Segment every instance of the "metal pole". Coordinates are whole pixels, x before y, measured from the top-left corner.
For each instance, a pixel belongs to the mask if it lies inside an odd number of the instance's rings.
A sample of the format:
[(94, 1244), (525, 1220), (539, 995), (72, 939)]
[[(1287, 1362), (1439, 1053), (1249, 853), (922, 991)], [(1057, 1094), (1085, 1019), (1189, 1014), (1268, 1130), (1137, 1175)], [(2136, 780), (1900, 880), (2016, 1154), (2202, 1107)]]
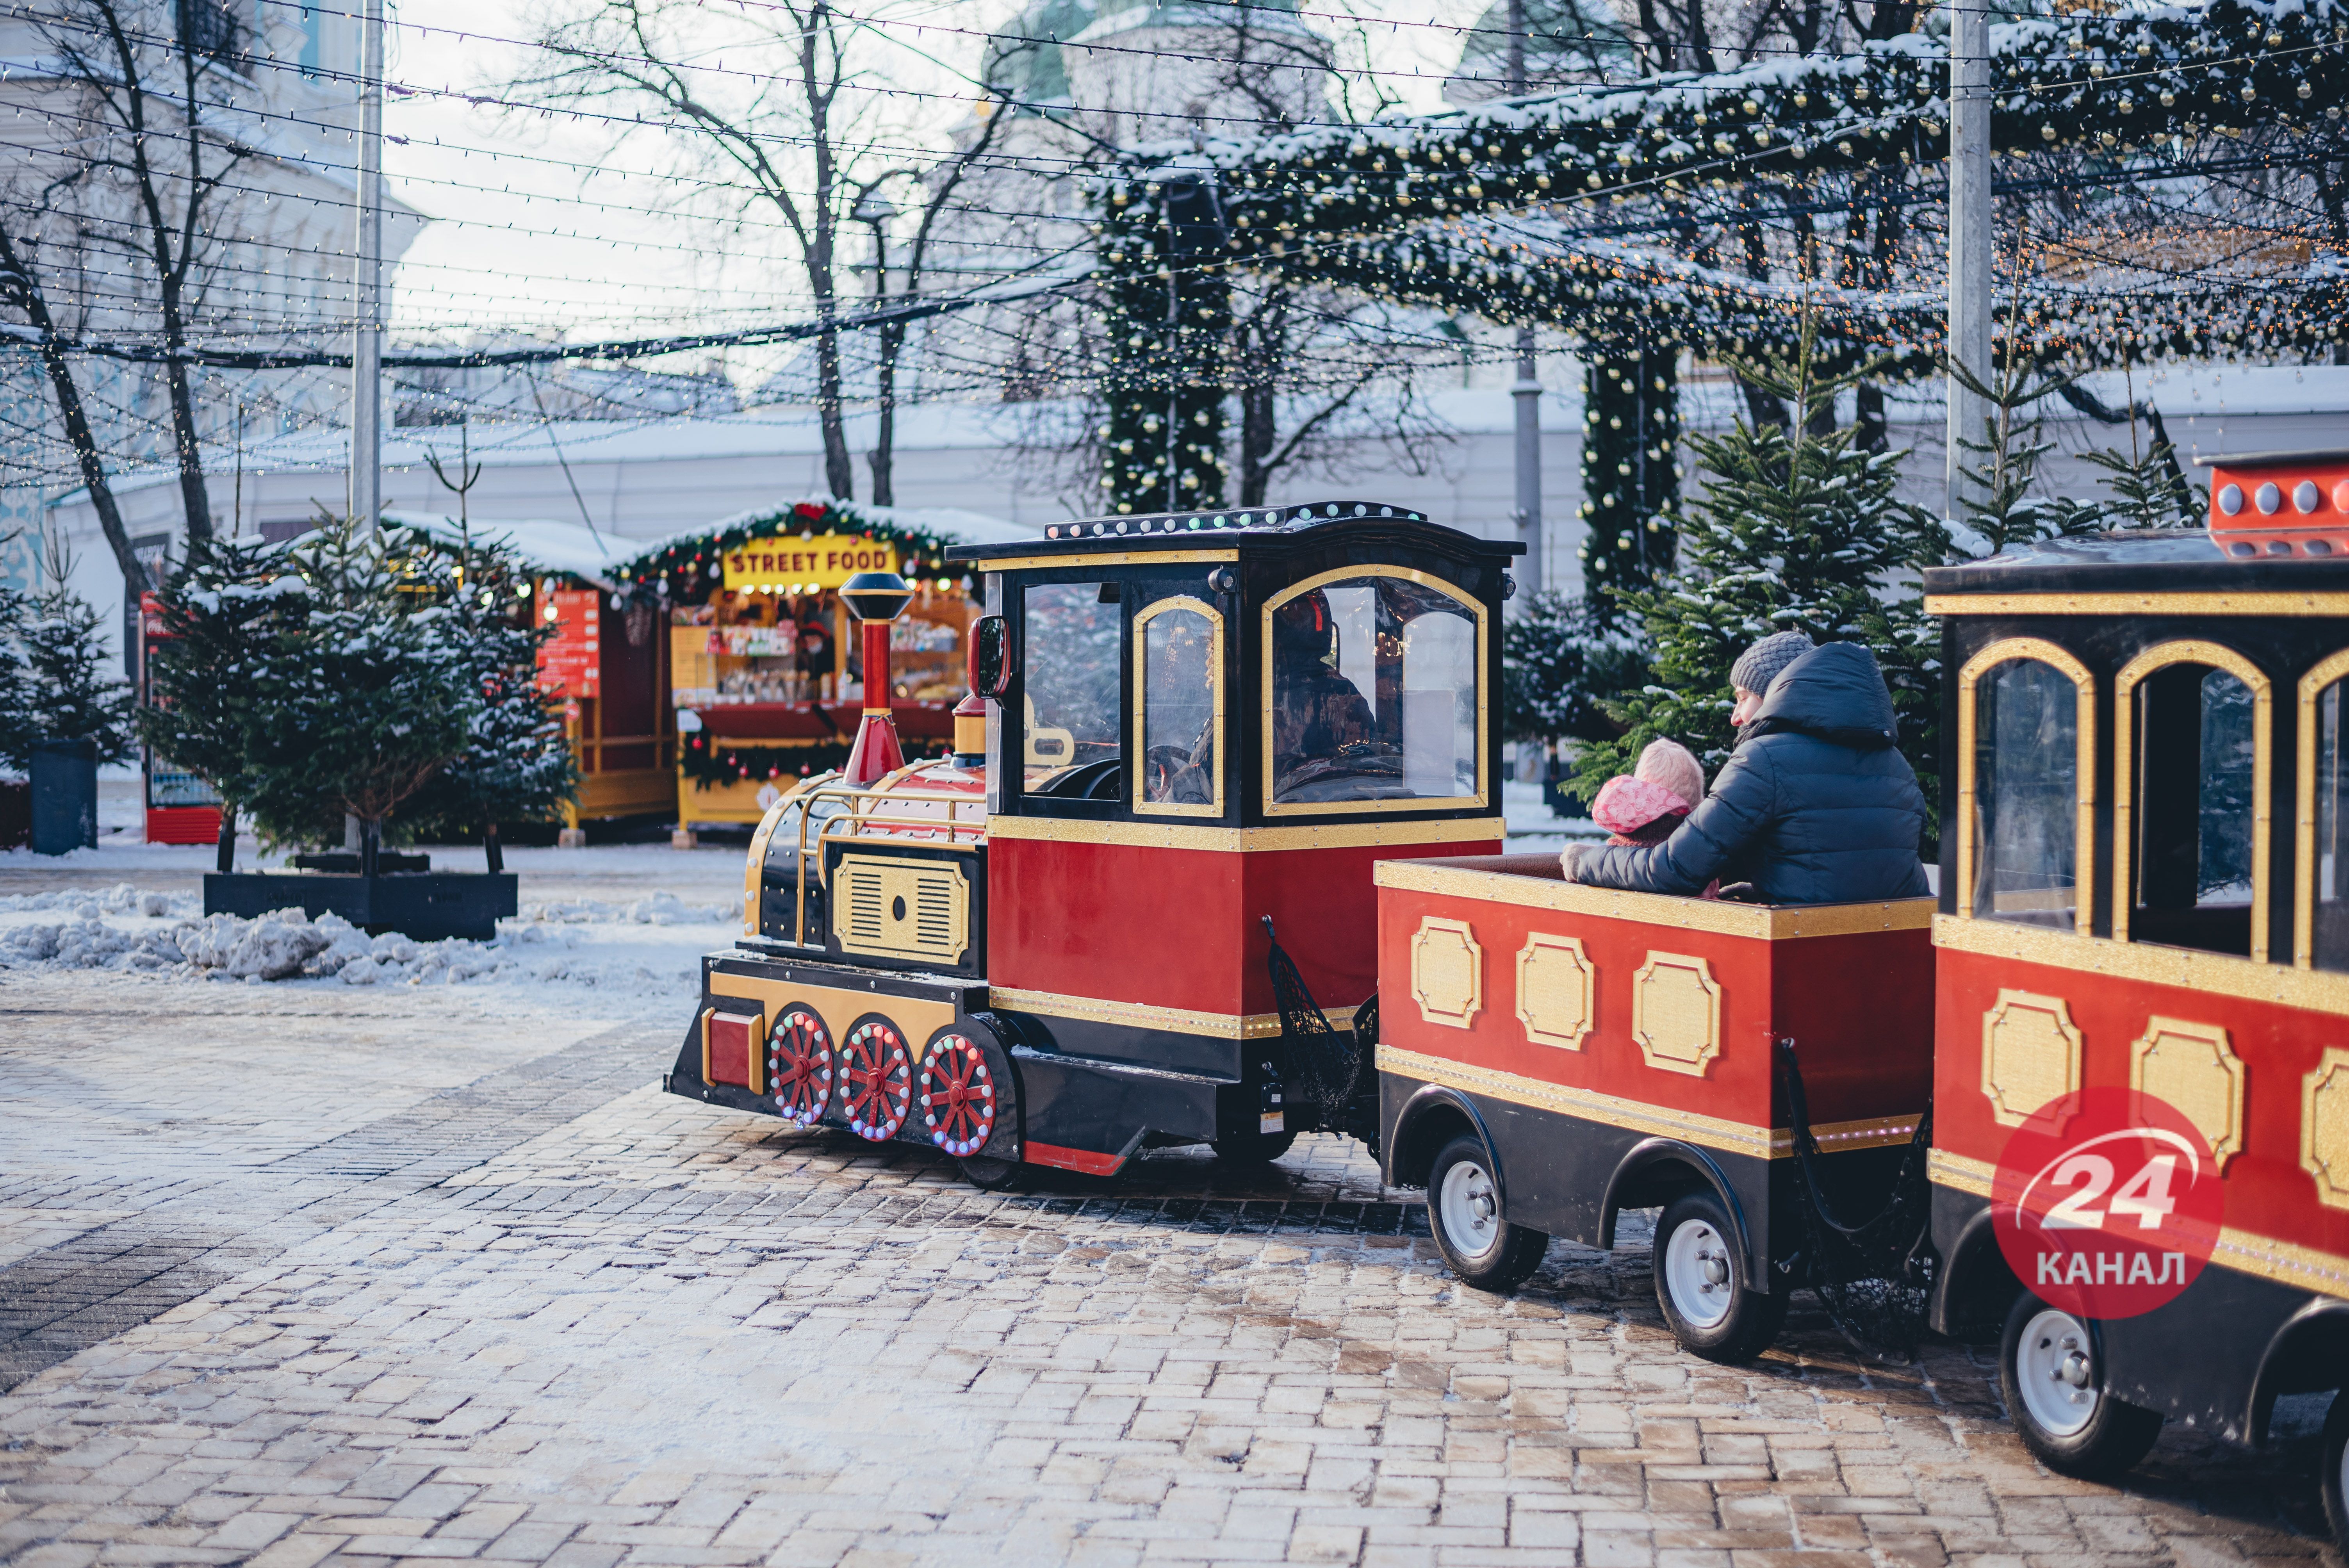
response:
[[(1529, 325), (1519, 328), (1516, 339), (1517, 377), (1514, 389), (1516, 491), (1514, 519), (1526, 552), (1520, 568), (1525, 593), (1516, 603), (1522, 609), (1545, 584), (1541, 496), (1540, 384), (1537, 377), (1536, 329)], [(1507, 88), (1512, 96), (1524, 94), (1528, 86), (1525, 0), (1508, 0)]]
[(352, 515), (372, 531), (380, 521), (381, 370), (382, 308), (381, 290), (382, 120), (384, 65), (383, 0), (363, 0), (361, 55), (361, 117), (357, 152), (357, 223), (354, 272), (354, 335), (350, 500)]
[[(1950, 236), (1948, 352), (1952, 363), (1964, 366), (1984, 386), (1991, 382), (1992, 259), (1989, 20), (1984, 0), (1951, 0), (1950, 63), (1951, 155), (1949, 170)], [(1945, 474), (1945, 518), (1960, 515), (1963, 484), (1960, 468), (1966, 456), (1960, 438), (1982, 440), (1988, 404), (1951, 376), (1948, 386), (1948, 451)]]

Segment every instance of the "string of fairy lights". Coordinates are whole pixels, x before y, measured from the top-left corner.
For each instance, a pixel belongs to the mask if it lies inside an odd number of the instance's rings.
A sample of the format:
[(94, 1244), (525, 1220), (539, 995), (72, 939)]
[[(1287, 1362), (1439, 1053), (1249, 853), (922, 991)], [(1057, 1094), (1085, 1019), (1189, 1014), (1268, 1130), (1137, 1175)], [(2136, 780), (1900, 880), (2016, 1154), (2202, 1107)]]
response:
[[(1889, 375), (1929, 369), (1940, 334), (1940, 301), (1917, 262), (1931, 254), (1935, 216), (1921, 210), (1887, 248), (1865, 232), (1891, 209), (1932, 201), (1918, 182), (1946, 139), (1945, 63), (1931, 39), (1912, 36), (1828, 58), (1764, 46), (1743, 69), (1596, 88), (1368, 125), (1309, 123), (1268, 137), (1247, 114), (1126, 110), (1139, 127), (1206, 139), (1174, 158), (1031, 143), (988, 160), (990, 173), (1086, 183), (1089, 211), (1031, 200), (1000, 201), (997, 227), (957, 235), (970, 273), (1000, 275), (1064, 245), (1050, 230), (1089, 227), (1101, 266), (1091, 281), (1014, 311), (977, 311), (923, 339), (934, 395), (983, 394), (1002, 384), (1006, 351), (1042, 346), (1039, 385), (1104, 397), (1102, 490), (1118, 508), (1203, 504), (1224, 493), (1237, 268), (1279, 289), (1335, 291), (1396, 307), (1365, 315), (1326, 311), (1327, 332), (1288, 366), (1292, 380), (1343, 377), (1379, 357), (1499, 356), (1495, 342), (1435, 341), (1434, 325), (1454, 317), (1542, 326), (1617, 369), (1654, 362), (1659, 343), (1712, 358), (1782, 345), (1806, 309), (1853, 351), (1890, 356)], [(2220, 0), (2193, 11), (2045, 17), (2001, 27), (1993, 79), (1995, 135), (2011, 160), (2089, 159), (2206, 184), (2226, 161), (2188, 146), (2216, 140), (2247, 171), (2291, 166), (2292, 147), (2261, 151), (2261, 139), (2334, 135), (2348, 95), (2343, 1)], [(2099, 281), (2039, 283), (2015, 332), (2037, 356), (2079, 360), (2309, 351), (2340, 340), (2344, 285), (2323, 253), (2293, 268), (2208, 261), (2161, 277), (2115, 252)], [(870, 11), (842, 15), (907, 48), (917, 36), (985, 39), (988, 47), (1062, 48), (1068, 41), (1019, 25), (991, 33)], [(415, 295), (439, 302), (443, 330), (462, 331), (470, 308), (460, 269), (442, 261)], [(81, 269), (100, 305), (129, 313), (139, 301), (137, 270), (119, 263)], [(939, 91), (861, 86), (854, 90), (964, 111), (987, 95), (972, 78)], [(546, 113), (546, 105), (481, 88), (406, 81), (398, 91)], [(243, 106), (238, 114), (300, 134), (347, 135), (331, 114)], [(615, 178), (671, 179), (730, 200), (753, 190), (740, 179), (613, 165)], [(685, 342), (710, 307), (642, 301), (608, 323), (678, 321)], [(554, 112), (619, 130), (662, 129), (655, 117), (573, 103)], [(735, 291), (737, 321), (807, 302), (800, 290)], [(460, 220), (482, 230), (572, 238), (587, 231), (509, 217)], [(254, 235), (252, 262), (222, 263), (222, 276), (265, 286), (273, 242)], [(586, 172), (577, 160), (510, 145), (477, 148), (486, 157)], [(719, 57), (678, 66), (696, 80), (749, 81), (757, 73)], [(501, 182), (441, 173), (428, 187), (489, 195)], [(1308, 54), (1266, 64), (1305, 81), (1331, 68)], [(610, 242), (685, 255), (692, 240), (653, 236)], [(663, 339), (651, 333), (616, 343), (616, 359), (651, 354)], [(298, 321), (289, 309), (284, 335), (336, 333), (344, 320)], [(2115, 177), (2075, 169), (2046, 177), (2065, 191)], [(350, 72), (302, 66), (305, 81), (347, 88)], [(759, 137), (782, 153), (806, 150), (805, 139), (779, 129)], [(875, 145), (896, 157), (936, 156), (912, 138)], [(1410, 19), (1396, 23), (1467, 39), (1479, 29)], [(629, 202), (581, 198), (578, 212), (626, 214)], [(437, 29), (441, 36), (512, 45), (532, 41)], [(261, 12), (314, 11), (291, 0), (257, 0)], [(332, 159), (295, 152), (288, 161), (321, 170)], [(1086, 49), (1161, 54), (1095, 39)], [(292, 63), (261, 57), (252, 68), (288, 73)], [(1811, 221), (1864, 231), (1811, 234)], [(969, 287), (949, 273), (941, 296)]]

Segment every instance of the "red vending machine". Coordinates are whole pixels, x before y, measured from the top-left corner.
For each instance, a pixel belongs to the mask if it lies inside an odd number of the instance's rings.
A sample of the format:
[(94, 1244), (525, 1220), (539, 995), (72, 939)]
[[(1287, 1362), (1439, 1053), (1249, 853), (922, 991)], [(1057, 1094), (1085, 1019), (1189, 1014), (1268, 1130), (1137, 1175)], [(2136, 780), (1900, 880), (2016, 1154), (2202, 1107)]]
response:
[[(171, 765), (142, 747), (144, 830), (147, 842), (174, 844), (212, 844), (218, 841), (221, 825), (220, 799), (200, 778)], [(139, 686), (143, 700), (146, 686), (147, 654), (150, 644), (168, 636), (158, 595), (148, 592), (141, 594), (138, 655)]]

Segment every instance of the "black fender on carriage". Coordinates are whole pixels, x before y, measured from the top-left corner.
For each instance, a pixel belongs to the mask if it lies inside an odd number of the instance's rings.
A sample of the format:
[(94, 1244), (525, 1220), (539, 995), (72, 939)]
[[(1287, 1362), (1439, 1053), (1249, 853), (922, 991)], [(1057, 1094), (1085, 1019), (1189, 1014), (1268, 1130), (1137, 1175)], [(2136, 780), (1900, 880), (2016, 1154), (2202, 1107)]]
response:
[(1976, 1202), (1939, 1185), (1933, 1189), (1934, 1234), (1943, 1261), (1928, 1299), (1928, 1324), (1935, 1332), (1962, 1339), (1983, 1339), (1995, 1336), (2013, 1300), (2023, 1290), (1997, 1243), (1993, 1225), (1994, 1211), (1985, 1204), (1953, 1226), (1950, 1222)]
[(1736, 1231), (1736, 1244), (1747, 1262), (1747, 1276), (1765, 1294), (1784, 1288), (1771, 1265), (1771, 1258), (1756, 1248), (1745, 1205), (1720, 1164), (1701, 1148), (1680, 1140), (1652, 1135), (1636, 1143), (1620, 1158), (1607, 1183), (1601, 1203), (1599, 1246), (1604, 1251), (1614, 1246), (1616, 1222), (1621, 1209), (1661, 1207), (1685, 1191), (1709, 1190), (1719, 1201)]
[(2287, 1394), (2316, 1392), (2349, 1385), (2349, 1302), (2320, 1297), (2309, 1302), (2273, 1335), (2261, 1358), (2244, 1416), (2251, 1441), (2263, 1445), (2277, 1398)]
[(1506, 1176), (1497, 1155), (1494, 1137), (1481, 1111), (1466, 1095), (1442, 1084), (1421, 1085), (1400, 1108), (1392, 1124), (1393, 1131), (1382, 1152), (1381, 1179), (1389, 1186), (1424, 1187), (1434, 1156), (1454, 1138), (1466, 1131), (1481, 1142), (1506, 1213), (1507, 1207)]

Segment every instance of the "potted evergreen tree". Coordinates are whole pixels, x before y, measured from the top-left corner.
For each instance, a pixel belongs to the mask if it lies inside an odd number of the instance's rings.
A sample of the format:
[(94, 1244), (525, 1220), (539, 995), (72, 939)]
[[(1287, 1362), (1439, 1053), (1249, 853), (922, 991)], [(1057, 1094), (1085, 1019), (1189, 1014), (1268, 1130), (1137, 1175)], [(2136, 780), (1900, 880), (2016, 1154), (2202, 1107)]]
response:
[(434, 872), (421, 855), (385, 860), (385, 828), (499, 727), (500, 696), (531, 677), (530, 643), (482, 637), (482, 620), (463, 603), (468, 586), (456, 559), (405, 530), (377, 531), (336, 521), (286, 547), (225, 541), (196, 548), (164, 597), (165, 633), (152, 656), (147, 731), (159, 754), (208, 779), (231, 809), (248, 813), (259, 832), (278, 842), (316, 842), (334, 835), (346, 813), (362, 824), (357, 865), (276, 873), (215, 872), (206, 878), (206, 912), (248, 915), (298, 903), (314, 915), (332, 911), (365, 927), (398, 930), (420, 939), (492, 936), (497, 917), (516, 912), (515, 879), (508, 872)]
[(60, 854), (96, 844), (98, 820), (97, 769), (127, 759), (132, 751), (131, 697), (128, 686), (104, 669), (109, 662), (98, 613), (65, 585), (71, 570), (70, 558), (53, 550), (44, 570), (53, 586), (29, 596), (9, 592), (0, 603), (0, 763), (29, 774), (29, 838), (36, 853)]

